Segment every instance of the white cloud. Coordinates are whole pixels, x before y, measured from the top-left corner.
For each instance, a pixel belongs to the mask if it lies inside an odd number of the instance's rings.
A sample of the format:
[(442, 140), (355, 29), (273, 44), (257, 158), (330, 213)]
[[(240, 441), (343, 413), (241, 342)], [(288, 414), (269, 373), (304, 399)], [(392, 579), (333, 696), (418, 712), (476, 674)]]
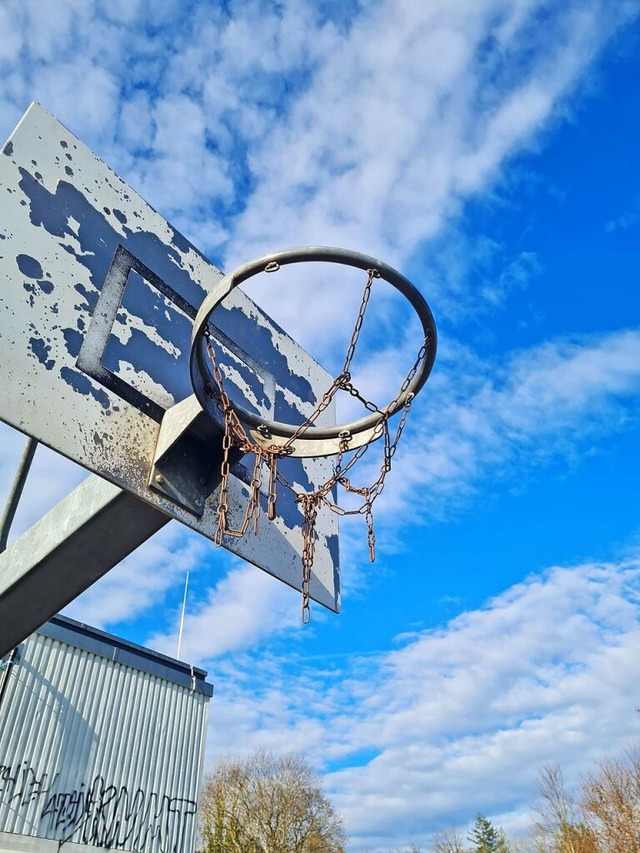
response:
[(605, 226), (606, 232), (611, 233), (620, 230), (625, 231), (634, 227), (640, 222), (640, 217), (636, 212), (628, 211), (616, 218), (607, 221)]
[[(9, 71), (0, 85), (0, 99), (23, 108), (31, 97), (41, 100), (203, 248), (228, 267), (266, 251), (297, 243), (351, 245), (402, 266), (424, 242), (436, 237), (469, 195), (492, 188), (510, 154), (527, 148), (550, 123), (612, 33), (634, 14), (634, 4), (572, 3), (550, 9), (542, 2), (520, 2), (507, 8), (494, 0), (470, 4), (378, 2), (352, 13), (347, 26), (301, 0), (291, 0), (278, 6), (235, 1), (227, 12), (204, 3), (171, 20), (169, 3), (159, 12), (138, 4), (79, 4), (68, 0), (45, 14), (36, 2), (9, 3), (20, 28), (10, 42), (25, 40), (35, 62)], [(303, 290), (282, 300), (270, 292), (267, 305), (294, 335), (328, 348), (343, 323), (310, 321)], [(506, 284), (483, 287), (482, 298), (493, 305)], [(537, 26), (542, 9), (551, 19), (548, 27)]]
[[(218, 198), (226, 199), (232, 195), (233, 187), (227, 175), (227, 165), (216, 153), (208, 149), (206, 139), (206, 121), (201, 106), (185, 95), (171, 95), (157, 101), (152, 109), (153, 136), (147, 144), (155, 155), (145, 163), (142, 173), (141, 193), (157, 208), (168, 212), (188, 210), (195, 212), (201, 206), (208, 206)], [(149, 121), (143, 109), (142, 121)], [(186, 218), (181, 212), (180, 219)]]
[[(112, 139), (114, 127), (114, 118), (117, 114), (119, 89), (118, 82), (114, 75), (108, 70), (95, 66), (88, 57), (81, 56), (65, 63), (57, 63), (54, 76), (45, 67), (35, 70), (33, 84), (29, 95), (30, 99), (41, 101), (46, 108), (66, 123), (71, 121), (75, 133), (81, 138)], [(74, 104), (71, 111), (69, 104)]]
[[(446, 217), (457, 210), (460, 197), (487, 187), (509, 155), (527, 145), (553, 119), (559, 101), (574, 87), (580, 75), (617, 25), (624, 21), (630, 10), (626, 6), (604, 20), (600, 3), (588, 8), (570, 4), (554, 14), (554, 27), (545, 28), (544, 47), (535, 26), (539, 3), (520, 4), (509, 13), (501, 4), (488, 2), (472, 4), (414, 4), (380, 3), (368, 8), (334, 51), (329, 62), (320, 67), (310, 86), (293, 106), (289, 120), (275, 128), (253, 154), (251, 163), (258, 182), (234, 231), (228, 257), (232, 263), (243, 257), (251, 245), (251, 255), (281, 244), (328, 243), (347, 245), (398, 261), (408, 256), (422, 241), (435, 235)], [(485, 51), (486, 39), (499, 32), (504, 53)]]
[[(87, 590), (64, 610), (64, 614), (102, 628), (128, 622), (156, 607), (158, 618), (166, 617), (166, 613), (159, 614), (158, 609), (168, 591), (183, 582), (187, 571), (192, 572), (205, 567), (207, 553), (212, 546), (205, 540), (174, 523), (170, 523), (114, 568), (96, 584)], [(176, 646), (174, 642), (170, 647), (158, 649), (174, 655)]]
[[(288, 0), (278, 6), (253, 2), (212, 5), (157, 4), (61, 2), (46, 8), (36, 0), (11, 0), (0, 7), (0, 117), (7, 132), (31, 99), (37, 97), (207, 251), (229, 266), (269, 250), (298, 243), (340, 243), (384, 257), (428, 282), (428, 263), (416, 258), (453, 223), (469, 196), (495, 190), (517, 152), (532, 149), (564, 109), (615, 30), (637, 13), (637, 3), (546, 3), (541, 0), (365, 4), (345, 20), (321, 19), (317, 4)], [(210, 747), (268, 745), (307, 752), (322, 762), (344, 760), (353, 767), (326, 774), (329, 788), (358, 846), (386, 847), (481, 810), (510, 819), (530, 796), (537, 763), (553, 757), (577, 769), (635, 734), (637, 721), (628, 692), (638, 656), (637, 561), (557, 570), (519, 585), (439, 630), (419, 633), (393, 653), (310, 660), (296, 650), (297, 596), (254, 569), (234, 567), (189, 607), (183, 656), (212, 663), (217, 689), (211, 716)], [(411, 522), (443, 504), (445, 513), (486, 474), (507, 476), (515, 459), (526, 470), (550, 453), (569, 452), (587, 437), (618, 428), (629, 417), (628, 398), (637, 398), (640, 340), (636, 331), (619, 331), (597, 339), (549, 342), (479, 367), (476, 353), (451, 337), (442, 343), (439, 368), (414, 413), (379, 510), (385, 548), (419, 494), (423, 499)], [(163, 608), (168, 590), (179, 584), (186, 570), (207, 569), (209, 546), (171, 526), (85, 594), (68, 612), (101, 626), (163, 610), (151, 643), (173, 653), (178, 615)], [(537, 259), (527, 254), (502, 259), (500, 246), (479, 236), (473, 248), (502, 264), (504, 278), (490, 271), (475, 293), (460, 257), (458, 275), (436, 276), (432, 294), (443, 312), (494, 308), (535, 272)], [(274, 287), (265, 303), (295, 335), (328, 351), (352, 317), (357, 295), (328, 290), (319, 310), (310, 310), (310, 289), (283, 299)], [(23, 529), (77, 481), (79, 472), (40, 450), (15, 530)], [(381, 347), (361, 373), (385, 397), (391, 383), (382, 365), (410, 351), (409, 337), (397, 336), (393, 353)], [(0, 453), (0, 474), (6, 483), (21, 442), (8, 432)], [(447, 248), (455, 254), (468, 239), (448, 232)], [(346, 319), (330, 320), (331, 299)], [(247, 649), (263, 649), (259, 662)]]
[(410, 514), (412, 524), (423, 513), (442, 514), (463, 495), (491, 470), (493, 476), (508, 477), (516, 464), (520, 470), (532, 470), (547, 458), (571, 454), (586, 440), (633, 424), (633, 404), (640, 390), (640, 333), (631, 329), (587, 339), (561, 340), (514, 354), (505, 364), (484, 364), (482, 370), (467, 363), (467, 352), (456, 351), (453, 364), (445, 366), (417, 400), (394, 463), (394, 468), (378, 508), (396, 518), (406, 516), (406, 507), (419, 507)]
[[(182, 646), (184, 660), (208, 660), (254, 646), (266, 638), (290, 629), (299, 624), (299, 608), (296, 601), (296, 594), (268, 575), (251, 566), (245, 565), (231, 569), (227, 575), (207, 592), (205, 599), (191, 606), (185, 619)], [(178, 633), (177, 624), (169, 634), (157, 632), (148, 639), (149, 646), (169, 654), (175, 649)]]
[(5, 6), (0, 6), (0, 31), (3, 35), (0, 39), (0, 61), (14, 62), (19, 55), (22, 45), (22, 28), (18, 19), (13, 15), (9, 11)]
[(73, 27), (79, 12), (82, 20), (82, 14), (79, 4), (71, 2), (61, 2), (55, 7), (44, 7), (40, 10), (41, 16), (36, 26), (31, 26), (33, 20), (32, 15), (34, 10), (27, 5), (18, 13), (25, 31), (24, 44), (27, 50), (29, 58), (32, 62), (50, 62), (62, 53), (66, 51), (73, 36)]
[(339, 757), (348, 767), (324, 773), (327, 789), (344, 816), (353, 849), (381, 850), (425, 838), (436, 826), (465, 825), (477, 811), (499, 816), (508, 829), (525, 823), (521, 815), (534, 802), (536, 773), (544, 761), (560, 761), (573, 782), (584, 768), (637, 735), (638, 723), (628, 685), (633, 682), (640, 641), (638, 601), (640, 565), (636, 557), (623, 562), (555, 568), (526, 580), (487, 602), (481, 610), (464, 613), (442, 628), (420, 632), (395, 651), (367, 657), (305, 659), (304, 655), (276, 644), (264, 652), (258, 669), (253, 658), (235, 654), (215, 663), (212, 674), (217, 686), (209, 740), (210, 758), (232, 742), (242, 751), (264, 743), (279, 749), (300, 749), (325, 768)]
[[(403, 790), (404, 796), (391, 800), (376, 822), (383, 831), (418, 813), (421, 802), (424, 825), (433, 820), (443, 824), (464, 821), (476, 811), (497, 811), (521, 797), (532, 799), (534, 776), (541, 762), (554, 760), (577, 770), (637, 734), (633, 701), (625, 690), (640, 643), (635, 598), (638, 580), (637, 562), (615, 566), (585, 566), (570, 570), (555, 570), (543, 578), (532, 579), (490, 602), (486, 610), (461, 616), (442, 632), (431, 632), (388, 658), (384, 686), (377, 685), (374, 707), (368, 706), (367, 716), (383, 754), (364, 768), (339, 772), (336, 779), (356, 825), (368, 841), (376, 828), (366, 807), (366, 794), (384, 803), (384, 791)], [(366, 789), (364, 802), (358, 795), (360, 784)]]
[[(97, 8), (101, 14), (111, 21), (117, 24), (127, 25), (134, 21), (139, 14), (142, 3), (141, 0), (98, 0)], [(167, 3), (162, 5), (170, 6), (171, 4)]]
[(122, 105), (120, 117), (120, 133), (123, 143), (130, 152), (148, 149), (154, 136), (154, 124), (152, 116), (151, 100), (148, 92), (136, 92)]

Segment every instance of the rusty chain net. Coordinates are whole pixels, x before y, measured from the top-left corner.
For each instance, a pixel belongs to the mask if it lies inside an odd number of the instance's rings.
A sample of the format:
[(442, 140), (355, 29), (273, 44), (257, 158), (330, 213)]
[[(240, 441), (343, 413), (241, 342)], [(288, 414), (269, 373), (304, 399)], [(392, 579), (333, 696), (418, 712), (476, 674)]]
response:
[[(316, 518), (320, 507), (324, 505), (339, 516), (363, 515), (365, 519), (370, 561), (375, 561), (375, 537), (372, 505), (382, 492), (415, 394), (409, 392), (401, 408), (398, 422), (392, 436), (388, 421), (408, 388), (427, 352), (430, 342), (428, 333), (395, 398), (383, 409), (364, 397), (352, 383), (350, 370), (369, 301), (374, 280), (381, 277), (377, 269), (367, 269), (367, 278), (353, 331), (342, 368), (311, 414), (283, 444), (262, 446), (252, 440), (241, 422), (225, 389), (224, 377), (218, 361), (210, 328), (204, 330), (207, 354), (210, 361), (215, 384), (208, 385), (207, 392), (220, 411), (223, 419), (223, 432), (221, 474), (215, 543), (220, 546), (225, 536), (244, 537), (251, 527), (257, 534), (261, 509), (260, 495), (266, 470), (267, 484), (267, 518), (276, 519), (277, 485), (291, 490), (303, 515), (302, 582), (302, 623), (310, 621), (310, 585), (314, 556)], [(368, 411), (380, 415), (368, 441), (348, 456), (351, 432), (344, 430), (339, 434), (339, 448), (332, 475), (312, 492), (298, 491), (278, 469), (279, 459), (292, 455), (295, 442), (309, 430), (341, 389), (356, 398)], [(241, 525), (235, 528), (229, 525), (228, 485), (233, 449), (245, 454), (251, 453), (255, 456), (250, 485), (250, 492)], [(383, 460), (377, 478), (369, 486), (355, 487), (347, 475), (362, 458), (372, 442), (383, 438)], [(357, 508), (347, 509), (339, 506), (331, 494), (336, 486), (362, 499)]]

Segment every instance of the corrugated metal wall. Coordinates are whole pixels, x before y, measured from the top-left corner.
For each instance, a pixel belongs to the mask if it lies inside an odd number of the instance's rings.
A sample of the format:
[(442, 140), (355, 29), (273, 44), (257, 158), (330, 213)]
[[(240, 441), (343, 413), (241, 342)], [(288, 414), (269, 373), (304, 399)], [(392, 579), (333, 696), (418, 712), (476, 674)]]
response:
[[(38, 836), (64, 842), (73, 841), (98, 847), (157, 853), (181, 853), (194, 849), (197, 801), (209, 693), (189, 687), (163, 677), (161, 664), (155, 667), (160, 674), (144, 671), (38, 632), (22, 644), (20, 661), (9, 669), (0, 705), (0, 831)], [(117, 658), (119, 649), (114, 647), (112, 656)], [(102, 653), (109, 643), (102, 643)]]

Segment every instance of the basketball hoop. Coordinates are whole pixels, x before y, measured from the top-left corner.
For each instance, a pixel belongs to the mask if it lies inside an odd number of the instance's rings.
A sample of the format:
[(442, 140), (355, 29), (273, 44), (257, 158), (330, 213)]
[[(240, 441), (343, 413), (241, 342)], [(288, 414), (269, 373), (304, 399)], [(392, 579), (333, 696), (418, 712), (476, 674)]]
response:
[(417, 314), (423, 328), (425, 341), (429, 341), (416, 372), (405, 389), (383, 409), (377, 409), (365, 417), (353, 422), (326, 428), (315, 426), (309, 429), (260, 417), (234, 402), (233, 407), (240, 421), (247, 426), (255, 443), (265, 448), (272, 446), (286, 448), (287, 455), (309, 457), (333, 455), (339, 453), (341, 440), (346, 434), (350, 434), (349, 449), (355, 449), (381, 436), (380, 415), (389, 418), (402, 409), (408, 398), (417, 394), (427, 380), (433, 365), (436, 349), (436, 328), (431, 312), (424, 298), (411, 282), (394, 269), (378, 260), (368, 256), (343, 249), (327, 247), (305, 247), (278, 252), (247, 263), (221, 279), (202, 304), (194, 323), (191, 356), (191, 379), (195, 394), (203, 408), (216, 421), (220, 410), (209, 389), (215, 384), (205, 336), (212, 313), (236, 287), (261, 272), (275, 273), (283, 266), (305, 262), (327, 262), (375, 271), (375, 276), (389, 283), (407, 299)]
[[(221, 279), (202, 304), (194, 322), (190, 358), (191, 379), (195, 395), (203, 409), (215, 423), (223, 422), (223, 456), (216, 542), (221, 545), (224, 536), (244, 537), (251, 525), (257, 533), (263, 465), (269, 469), (267, 513), (270, 520), (276, 517), (277, 483), (289, 488), (294, 494), (303, 514), (303, 622), (309, 619), (309, 583), (313, 561), (314, 531), (318, 508), (322, 503), (340, 515), (364, 514), (367, 523), (370, 560), (375, 560), (375, 536), (373, 530), (372, 504), (382, 490), (413, 399), (427, 381), (435, 359), (437, 336), (435, 324), (428, 304), (412, 283), (393, 268), (374, 258), (344, 249), (325, 247), (305, 247), (278, 252), (247, 263)], [(218, 362), (211, 329), (211, 318), (214, 311), (236, 287), (259, 273), (277, 273), (283, 266), (305, 262), (322, 262), (351, 266), (366, 271), (367, 277), (359, 310), (342, 369), (313, 411), (302, 424), (296, 425), (264, 418), (231, 401), (224, 387), (225, 379)], [(424, 335), (415, 360), (394, 399), (382, 407), (366, 399), (352, 383), (350, 369), (373, 284), (376, 279), (386, 281), (406, 298), (419, 318)], [(256, 455), (250, 493), (243, 523), (234, 530), (228, 524), (227, 485), (230, 470), (230, 454), (233, 448)], [(298, 491), (278, 472), (278, 460), (288, 456), (307, 457), (336, 456), (334, 471), (327, 481), (310, 493)], [(316, 426), (316, 421), (341, 389), (362, 403), (369, 413), (361, 419), (332, 427)], [(370, 445), (383, 438), (384, 456), (378, 477), (369, 487), (355, 487), (346, 475), (362, 457)], [(363, 499), (358, 509), (345, 510), (332, 499), (332, 490), (338, 485)], [(393, 437), (390, 432), (389, 419), (401, 412)]]

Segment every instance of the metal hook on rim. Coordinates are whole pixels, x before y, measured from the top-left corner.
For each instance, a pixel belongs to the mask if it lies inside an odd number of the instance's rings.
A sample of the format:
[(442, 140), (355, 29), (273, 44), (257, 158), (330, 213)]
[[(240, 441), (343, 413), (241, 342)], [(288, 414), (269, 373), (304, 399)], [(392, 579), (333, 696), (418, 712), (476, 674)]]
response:
[(348, 445), (351, 441), (353, 437), (351, 431), (347, 429), (344, 429), (339, 432), (338, 437), (341, 447), (344, 445)]

